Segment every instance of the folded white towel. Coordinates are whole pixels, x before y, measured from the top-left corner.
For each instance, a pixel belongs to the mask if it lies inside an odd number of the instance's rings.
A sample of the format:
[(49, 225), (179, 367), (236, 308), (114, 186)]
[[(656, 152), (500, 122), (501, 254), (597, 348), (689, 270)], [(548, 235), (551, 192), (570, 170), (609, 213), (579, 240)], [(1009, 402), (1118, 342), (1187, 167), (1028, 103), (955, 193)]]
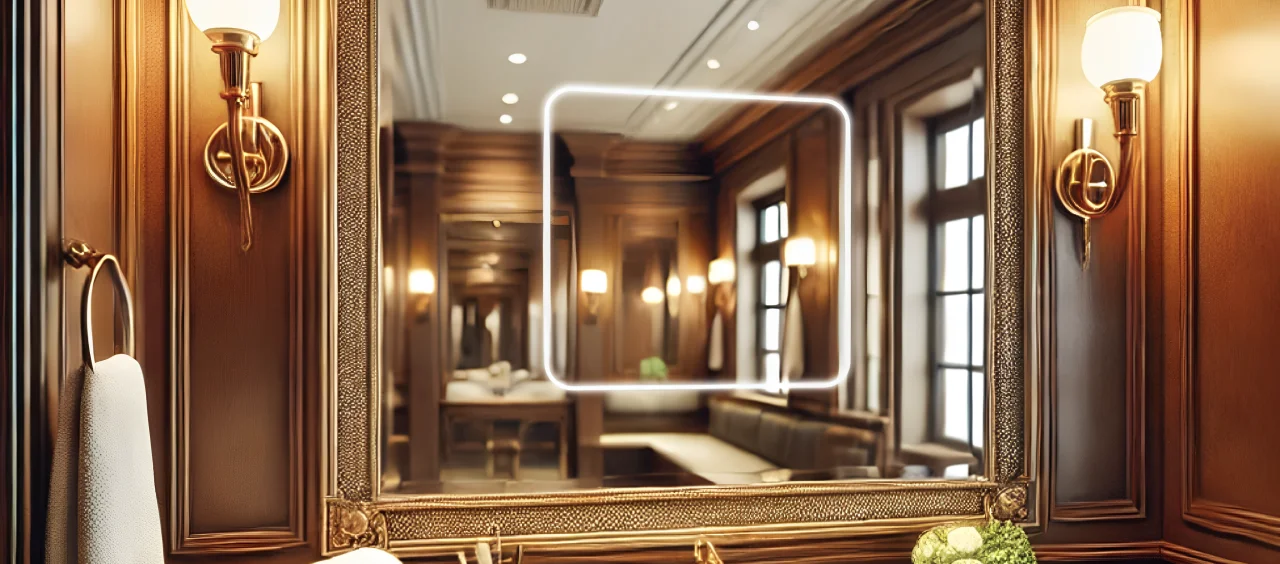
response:
[(140, 367), (134, 359), (126, 355), (117, 355), (96, 363), (96, 370), (86, 369), (68, 379), (60, 402), (59, 425), (51, 487), (49, 521), (46, 543), (47, 562), (55, 564), (99, 564), (164, 564), (163, 541), (154, 481), (144, 381)]
[(329, 559), (316, 562), (315, 564), (399, 564), (401, 561), (391, 554), (384, 551), (372, 548), (361, 548), (354, 551), (343, 554)]

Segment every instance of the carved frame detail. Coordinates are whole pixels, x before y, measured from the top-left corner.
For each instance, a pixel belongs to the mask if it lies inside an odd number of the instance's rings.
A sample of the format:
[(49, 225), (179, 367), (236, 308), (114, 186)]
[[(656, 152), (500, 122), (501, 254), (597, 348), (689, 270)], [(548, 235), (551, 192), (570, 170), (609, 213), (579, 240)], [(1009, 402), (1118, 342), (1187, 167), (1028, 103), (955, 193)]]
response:
[(332, 269), (327, 340), (332, 350), (323, 411), (325, 509), (322, 552), (327, 555), (360, 546), (383, 546), (402, 556), (444, 555), (489, 538), (496, 524), (507, 542), (529, 545), (582, 545), (621, 543), (636, 547), (686, 544), (701, 536), (715, 535), (717, 545), (772, 539), (843, 537), (916, 531), (940, 522), (995, 516), (1024, 519), (1036, 504), (1039, 451), (1033, 438), (1039, 436), (1040, 308), (1034, 297), (1040, 280), (1039, 252), (1025, 236), (1036, 216), (1034, 195), (1042, 191), (1038, 175), (1025, 172), (1040, 148), (1025, 117), (1039, 112), (1029, 93), (1037, 54), (1027, 40), (1038, 36), (1035, 20), (1026, 16), (1045, 0), (987, 0), (989, 87), (987, 93), (989, 156), (989, 256), (988, 354), (991, 374), (987, 480), (920, 482), (883, 481), (774, 484), (735, 487), (612, 489), (557, 493), (468, 496), (433, 495), (410, 498), (385, 497), (380, 493), (379, 426), (379, 259), (377, 73), (377, 13), (375, 0), (333, 0), (334, 98), (336, 183), (329, 194), (331, 219), (327, 242)]

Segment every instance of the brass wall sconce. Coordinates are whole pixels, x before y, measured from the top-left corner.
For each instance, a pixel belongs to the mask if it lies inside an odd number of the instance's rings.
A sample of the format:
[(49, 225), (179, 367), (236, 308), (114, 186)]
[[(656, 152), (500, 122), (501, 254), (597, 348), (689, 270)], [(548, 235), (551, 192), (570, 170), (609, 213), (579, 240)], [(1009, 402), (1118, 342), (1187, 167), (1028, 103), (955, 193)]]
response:
[(598, 321), (598, 313), (601, 296), (607, 292), (607, 274), (601, 270), (589, 269), (582, 271), (580, 275), (582, 290), (586, 297), (587, 303), (587, 316), (584, 324), (595, 325)]
[(433, 272), (427, 269), (417, 269), (409, 272), (408, 288), (409, 294), (414, 297), (413, 307), (418, 321), (426, 321), (429, 317), (429, 312), (431, 301), (436, 289), (436, 282)]
[(707, 280), (704, 276), (698, 275), (691, 275), (686, 278), (685, 285), (685, 289), (692, 295), (696, 297), (699, 307), (699, 311), (705, 311), (705, 297), (707, 286)]
[(249, 83), (250, 61), (258, 52), (258, 46), (272, 34), (279, 20), (279, 0), (186, 0), (187, 11), (193, 23), (213, 42), (212, 51), (218, 54), (224, 87), (220, 95), (227, 102), (228, 120), (213, 131), (206, 145), (204, 159), (206, 171), (218, 184), (238, 192), (241, 228), (241, 249), (247, 251), (252, 247), (253, 225), (249, 195), (267, 192), (279, 185), (287, 168), (289, 155), (286, 140), (278, 128), (262, 116), (261, 83)]
[(797, 268), (801, 279), (807, 278), (807, 268), (816, 264), (816, 246), (814, 241), (807, 237), (789, 237), (785, 242), (783, 250), (783, 260), (788, 268)]
[(1088, 21), (1082, 48), (1082, 66), (1087, 79), (1105, 93), (1104, 99), (1111, 108), (1120, 150), (1120, 167), (1113, 167), (1106, 157), (1092, 147), (1093, 125), (1089, 119), (1077, 123), (1077, 148), (1065, 158), (1055, 177), (1055, 191), (1064, 209), (1083, 220), (1082, 268), (1088, 269), (1091, 253), (1089, 222), (1111, 212), (1118, 204), (1143, 165), (1142, 151), (1138, 139), (1142, 129), (1143, 99), (1146, 86), (1159, 72), (1162, 60), (1162, 42), (1159, 11), (1139, 6), (1124, 6), (1100, 12)]
[(736, 268), (734, 263), (731, 259), (722, 258), (711, 261), (708, 270), (707, 281), (715, 287), (715, 305), (722, 313), (731, 311), (734, 298), (734, 282), (736, 278)]

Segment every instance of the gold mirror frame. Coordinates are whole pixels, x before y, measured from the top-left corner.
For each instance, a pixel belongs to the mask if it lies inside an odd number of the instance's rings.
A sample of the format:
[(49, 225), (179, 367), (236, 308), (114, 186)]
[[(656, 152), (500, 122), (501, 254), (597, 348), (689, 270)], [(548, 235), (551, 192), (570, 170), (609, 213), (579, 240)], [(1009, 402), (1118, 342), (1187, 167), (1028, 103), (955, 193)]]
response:
[(915, 531), (940, 522), (991, 516), (1038, 525), (1041, 516), (1027, 511), (1037, 507), (1041, 404), (1039, 383), (1044, 305), (1039, 288), (1044, 276), (1043, 219), (1050, 203), (1041, 191), (1045, 141), (1036, 133), (1048, 101), (1043, 90), (1050, 77), (1047, 34), (1051, 32), (1045, 0), (987, 0), (989, 87), (987, 91), (988, 138), (994, 145), (988, 156), (988, 268), (989, 391), (993, 406), (988, 423), (987, 479), (980, 481), (887, 481), (769, 484), (735, 487), (607, 489), (540, 494), (442, 495), (387, 499), (381, 495), (379, 469), (379, 350), (380, 242), (379, 238), (377, 16), (376, 0), (333, 0), (332, 77), (333, 103), (335, 184), (328, 196), (325, 269), (330, 273), (322, 373), (332, 374), (322, 393), (323, 482), (326, 492), (321, 533), (325, 555), (365, 546), (387, 548), (402, 556), (449, 554), (491, 538), (496, 525), (505, 542), (533, 546), (553, 544), (581, 546), (624, 543), (629, 547), (687, 545), (702, 537), (714, 537), (717, 546), (749, 541), (814, 539)]

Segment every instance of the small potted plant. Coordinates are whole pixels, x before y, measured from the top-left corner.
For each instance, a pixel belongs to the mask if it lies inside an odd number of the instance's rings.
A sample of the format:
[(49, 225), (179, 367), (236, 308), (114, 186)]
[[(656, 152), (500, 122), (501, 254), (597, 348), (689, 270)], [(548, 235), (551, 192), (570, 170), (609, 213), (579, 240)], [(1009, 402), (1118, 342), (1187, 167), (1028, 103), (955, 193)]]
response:
[(1036, 558), (1025, 532), (1014, 523), (993, 520), (987, 523), (973, 524), (954, 524), (939, 526), (929, 530), (921, 535), (912, 553), (912, 564), (1036, 564)]

